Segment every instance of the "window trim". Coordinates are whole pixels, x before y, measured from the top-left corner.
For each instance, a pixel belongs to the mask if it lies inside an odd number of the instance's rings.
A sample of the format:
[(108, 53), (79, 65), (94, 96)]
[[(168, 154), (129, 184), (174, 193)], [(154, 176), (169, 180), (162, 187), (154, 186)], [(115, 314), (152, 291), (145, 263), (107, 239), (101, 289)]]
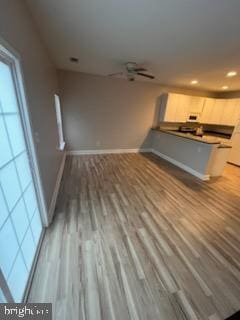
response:
[[(33, 277), (44, 236), (45, 232), (45, 228), (44, 227), (48, 227), (50, 223), (42, 181), (41, 173), (38, 160), (35, 146), (33, 136), (33, 131), (31, 119), (29, 110), (25, 84), (24, 77), (21, 64), (21, 58), (17, 51), (10, 46), (1, 36), (0, 39), (0, 56), (2, 60), (6, 60), (11, 67), (17, 97), (18, 101), (19, 110), (19, 114), (21, 118), (28, 154), (30, 160), (30, 164), (34, 186), (36, 190), (36, 195), (39, 208), (40, 217), (43, 227), (37, 248), (35, 253), (35, 257), (29, 275), (28, 281), (26, 285), (24, 293), (22, 302), (26, 302), (27, 300)], [(9, 290), (4, 285), (0, 274), (0, 285), (4, 295), (8, 302), (12, 302), (13, 297), (9, 294)]]
[(54, 94), (55, 107), (56, 119), (57, 123), (58, 133), (59, 144), (57, 148), (58, 150), (63, 151), (65, 147), (64, 135), (63, 132), (62, 115), (61, 109), (60, 98), (58, 94)]
[(31, 169), (33, 177), (34, 185), (36, 189), (36, 194), (39, 206), (41, 219), (43, 224), (43, 227), (47, 227), (49, 224), (48, 210), (47, 209), (41, 174), (35, 146), (33, 136), (32, 122), (31, 121), (27, 98), (23, 73), (21, 65), (21, 59), (19, 54), (5, 41), (0, 36), (0, 54), (1, 58), (5, 60), (10, 64), (12, 69), (14, 82), (16, 90), (19, 107), (19, 113), (21, 118), (26, 142), (28, 151), (29, 149), (28, 155), (30, 159)]

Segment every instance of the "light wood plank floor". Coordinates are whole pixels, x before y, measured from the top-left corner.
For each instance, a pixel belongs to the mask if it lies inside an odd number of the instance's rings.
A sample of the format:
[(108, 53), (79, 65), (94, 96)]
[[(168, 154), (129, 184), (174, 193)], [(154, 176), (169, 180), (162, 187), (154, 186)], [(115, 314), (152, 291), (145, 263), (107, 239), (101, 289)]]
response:
[(53, 302), (54, 319), (69, 320), (158, 320), (197, 319), (216, 320), (223, 319), (240, 309), (240, 168), (228, 165), (222, 178), (207, 182), (203, 182), (151, 154), (115, 154), (109, 155), (80, 156), (68, 157), (53, 223), (46, 233), (29, 298), (30, 302)]

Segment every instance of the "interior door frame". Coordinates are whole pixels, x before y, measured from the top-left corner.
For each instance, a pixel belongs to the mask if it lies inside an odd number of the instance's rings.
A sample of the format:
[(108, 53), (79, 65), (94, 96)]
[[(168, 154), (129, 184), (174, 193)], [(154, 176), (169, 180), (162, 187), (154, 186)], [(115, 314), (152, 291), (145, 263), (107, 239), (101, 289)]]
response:
[[(33, 133), (30, 115), (28, 105), (24, 82), (23, 74), (21, 66), (21, 60), (20, 56), (5, 40), (0, 37), (0, 59), (7, 63), (11, 68), (14, 83), (18, 102), (19, 114), (21, 119), (29, 160), (36, 196), (39, 208), (40, 217), (42, 224), (43, 228), (36, 251), (35, 256), (24, 293), (23, 302), (27, 302), (28, 295), (39, 254), (43, 238), (45, 231), (45, 227), (47, 227), (50, 223), (47, 210), (45, 198), (39, 166), (36, 150), (33, 137)], [(12, 302), (13, 299), (2, 273), (0, 268), (0, 287), (2, 290), (7, 302)]]

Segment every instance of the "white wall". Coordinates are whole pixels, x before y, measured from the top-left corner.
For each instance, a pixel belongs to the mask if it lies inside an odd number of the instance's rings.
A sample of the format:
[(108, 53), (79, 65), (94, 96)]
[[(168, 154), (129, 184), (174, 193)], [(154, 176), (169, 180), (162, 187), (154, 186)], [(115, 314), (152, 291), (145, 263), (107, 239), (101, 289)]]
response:
[(34, 132), (38, 132), (40, 143), (35, 143), (36, 147), (47, 206), (49, 207), (57, 177), (57, 173), (62, 159), (62, 153), (55, 150), (58, 143), (56, 121), (54, 107), (54, 93), (58, 91), (57, 75), (54, 67), (49, 59), (46, 51), (39, 37), (27, 8), (22, 0), (0, 0), (0, 37), (4, 40), (20, 54), (22, 63), (23, 73), (30, 112)]
[[(63, 109), (64, 129), (67, 142), (67, 146), (69, 150), (121, 149), (129, 149), (144, 148), (149, 146), (149, 141), (148, 137), (154, 118), (156, 104), (158, 98), (166, 89), (157, 84), (144, 82), (131, 82), (121, 79), (85, 74), (77, 72), (65, 71), (60, 70), (59, 73), (61, 100)], [(175, 89), (176, 92), (181, 92), (190, 93), (190, 91)], [(208, 93), (201, 93), (205, 95)]]

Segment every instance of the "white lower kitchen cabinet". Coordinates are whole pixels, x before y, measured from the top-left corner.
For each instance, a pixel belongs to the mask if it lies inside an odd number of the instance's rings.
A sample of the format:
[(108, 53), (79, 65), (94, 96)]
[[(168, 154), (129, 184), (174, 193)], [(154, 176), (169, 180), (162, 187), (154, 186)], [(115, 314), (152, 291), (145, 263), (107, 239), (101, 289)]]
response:
[(231, 151), (231, 147), (225, 146), (218, 146), (212, 156), (212, 158), (209, 169), (209, 173), (211, 177), (217, 177), (221, 176), (223, 172), (227, 162), (229, 158), (229, 155)]
[(240, 166), (240, 124), (236, 129), (231, 140), (232, 144), (232, 148), (228, 159), (228, 162), (235, 164)]

